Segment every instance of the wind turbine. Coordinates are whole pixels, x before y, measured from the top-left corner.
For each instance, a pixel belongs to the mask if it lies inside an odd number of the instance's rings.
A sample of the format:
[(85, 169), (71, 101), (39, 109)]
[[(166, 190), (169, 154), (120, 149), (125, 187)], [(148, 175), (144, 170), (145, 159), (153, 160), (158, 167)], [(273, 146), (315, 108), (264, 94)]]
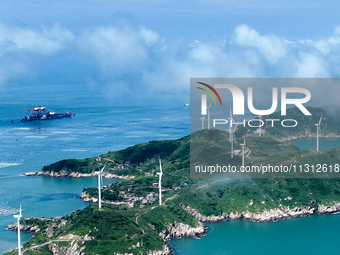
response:
[(163, 173), (162, 170), (161, 158), (159, 155), (159, 158), (160, 172), (155, 174), (159, 175), (159, 186), (158, 184), (159, 190), (159, 205), (162, 205), (162, 194), (161, 181)]
[(322, 119), (323, 114), (322, 113), (319, 121), (320, 122), (314, 125), (317, 127), (317, 143), (316, 150), (319, 151), (319, 133), (321, 133), (321, 128), (320, 126)]
[(262, 115), (260, 115), (259, 117), (258, 115), (260, 122), (260, 124), (258, 129), (259, 135), (259, 137), (261, 137), (262, 131)]
[(245, 154), (244, 156), (245, 150), (246, 141), (245, 143), (245, 138), (244, 136), (244, 140), (243, 144), (239, 144), (242, 146), (242, 166), (244, 169), (244, 160)]
[(207, 106), (208, 113), (207, 111), (208, 117), (208, 129), (210, 129), (210, 113), (211, 103), (210, 101), (208, 108)]
[(235, 132), (237, 128), (238, 123), (237, 121), (235, 128), (230, 130), (232, 131), (230, 132), (231, 136), (231, 158), (233, 158), (233, 151), (234, 151), (233, 147), (233, 143), (235, 138)]
[(100, 211), (102, 207), (101, 200), (101, 187), (103, 183), (102, 174), (103, 170), (105, 169), (106, 165), (104, 165), (104, 167), (100, 170), (98, 167), (99, 171), (94, 172), (98, 175), (98, 195), (99, 207), (99, 211)]
[(204, 128), (204, 123), (205, 117), (203, 117), (205, 116), (201, 117), (202, 121), (202, 131)]
[(230, 108), (230, 117), (228, 117), (229, 123), (229, 131), (228, 129), (229, 135), (229, 141), (232, 142), (232, 120), (233, 122), (232, 114), (231, 105)]
[(21, 248), (20, 232), (20, 220), (22, 217), (22, 215), (21, 204), (20, 207), (19, 215), (13, 215), (13, 217), (17, 219), (17, 224), (18, 240), (18, 255), (22, 255)]

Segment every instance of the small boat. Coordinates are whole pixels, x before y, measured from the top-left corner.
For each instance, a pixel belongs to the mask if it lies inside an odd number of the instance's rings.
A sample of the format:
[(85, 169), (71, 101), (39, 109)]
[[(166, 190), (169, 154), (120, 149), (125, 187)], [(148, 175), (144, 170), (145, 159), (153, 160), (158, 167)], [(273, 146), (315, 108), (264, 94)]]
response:
[(190, 106), (190, 104), (186, 103), (185, 102), (184, 106)]
[(10, 121), (13, 122), (20, 122), (18, 121), (25, 122), (41, 120), (45, 120), (58, 119), (62, 118), (75, 116), (75, 114), (71, 112), (61, 113), (57, 113), (53, 111), (49, 111), (44, 107), (41, 106), (35, 107), (34, 106), (30, 109), (24, 110), (31, 112), (31, 115), (27, 116), (23, 116), (22, 119), (18, 119)]

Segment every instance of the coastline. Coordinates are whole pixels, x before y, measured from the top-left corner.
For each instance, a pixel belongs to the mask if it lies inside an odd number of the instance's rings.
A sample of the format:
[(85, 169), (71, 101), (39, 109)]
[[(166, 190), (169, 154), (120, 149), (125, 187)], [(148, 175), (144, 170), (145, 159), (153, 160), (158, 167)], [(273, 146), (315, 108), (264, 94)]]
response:
[(273, 222), (280, 220), (288, 219), (298, 217), (304, 217), (309, 215), (318, 214), (322, 215), (331, 214), (335, 214), (340, 212), (340, 202), (336, 202), (334, 201), (332, 205), (320, 205), (316, 207), (307, 206), (295, 207), (294, 208), (284, 207), (276, 208), (268, 210), (265, 210), (261, 213), (255, 213), (247, 211), (226, 213), (222, 212), (221, 214), (216, 216), (214, 215), (209, 216), (205, 216), (201, 214), (195, 209), (188, 206), (181, 205), (184, 210), (196, 218), (200, 222), (214, 223), (219, 222), (230, 220), (242, 219), (248, 221), (260, 223)]
[[(51, 171), (47, 172), (39, 171), (41, 172), (28, 172), (21, 175), (24, 176), (39, 176), (58, 177), (65, 177), (74, 178), (93, 177), (98, 175), (94, 172), (86, 174), (77, 172), (71, 172), (65, 171), (55, 172)], [(105, 172), (103, 172), (102, 176), (104, 177), (102, 178), (113, 179), (121, 179), (130, 180), (135, 178), (135, 176), (125, 175), (116, 175), (111, 173)]]
[[(258, 213), (251, 212), (248, 210), (240, 212), (233, 212), (227, 213), (223, 212), (219, 215), (215, 216), (216, 215), (205, 216), (201, 214), (195, 209), (188, 206), (180, 205), (185, 211), (196, 218), (198, 224), (195, 228), (183, 223), (174, 221), (172, 224), (167, 225), (165, 229), (157, 234), (162, 238), (164, 244), (162, 250), (156, 251), (148, 251), (147, 254), (154, 255), (166, 255), (174, 254), (168, 241), (174, 239), (179, 239), (185, 237), (193, 238), (195, 239), (205, 235), (207, 231), (207, 226), (204, 225), (205, 222), (210, 223), (215, 223), (230, 220), (242, 219), (242, 220), (260, 223), (273, 222), (298, 217), (305, 217), (309, 215), (318, 214), (322, 215), (327, 214), (334, 214), (340, 212), (340, 202), (334, 202), (329, 205), (320, 205), (293, 207), (293, 208), (283, 206), (276, 208), (268, 209)], [(48, 171), (44, 172), (29, 172), (22, 175), (25, 176), (38, 176), (61, 177), (77, 178), (88, 177), (96, 177), (95, 172), (85, 174), (77, 172), (69, 172), (64, 170), (59, 172)], [(312, 138), (316, 136), (305, 131), (295, 136), (290, 136), (281, 140), (277, 139), (282, 142), (287, 142), (306, 137)], [(103, 178), (132, 180), (136, 176), (120, 176), (105, 172), (104, 171)], [(79, 197), (83, 199), (84, 202), (98, 202), (98, 199), (94, 198), (90, 198), (84, 191)], [(102, 201), (105, 203), (125, 205), (129, 207), (133, 207), (133, 203), (132, 205), (125, 202), (120, 202)], [(333, 134), (328, 134), (321, 137), (330, 138), (338, 138), (340, 136)], [(79, 255), (83, 253), (68, 253), (71, 255)], [(58, 249), (57, 245), (53, 245), (56, 252)], [(70, 249), (74, 251), (74, 247)]]
[[(303, 138), (316, 138), (316, 134), (314, 133), (309, 133), (308, 129), (300, 132), (297, 135), (284, 137), (280, 138), (273, 139), (276, 141), (279, 142), (289, 142), (297, 140)], [(340, 138), (340, 135), (337, 135), (333, 133), (328, 133), (326, 134), (319, 134), (319, 138)]]

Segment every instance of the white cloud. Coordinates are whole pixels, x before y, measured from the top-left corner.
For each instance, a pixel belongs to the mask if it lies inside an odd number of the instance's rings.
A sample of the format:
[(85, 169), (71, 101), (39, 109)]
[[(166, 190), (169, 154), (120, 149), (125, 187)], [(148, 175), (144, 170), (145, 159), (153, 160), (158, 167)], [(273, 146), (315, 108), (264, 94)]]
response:
[[(87, 75), (74, 73), (83, 77), (84, 83), (88, 82), (92, 86), (102, 87), (105, 94), (114, 94), (115, 88), (125, 86), (119, 93), (127, 93), (131, 91), (169, 93), (187, 91), (190, 78), (195, 77), (236, 77), (326, 77), (339, 76), (340, 70), (340, 26), (335, 28), (334, 32), (328, 37), (311, 38), (294, 40), (284, 39), (277, 34), (262, 35), (254, 29), (246, 25), (240, 25), (235, 28), (234, 33), (223, 38), (208, 40), (204, 38), (196, 38), (189, 42), (177, 37), (169, 43), (156, 32), (146, 27), (120, 26), (100, 27), (79, 31), (73, 35), (68, 29), (57, 26), (38, 30), (19, 28), (12, 28), (0, 24), (0, 79), (3, 83), (11, 77), (18, 77), (22, 74), (31, 74), (32, 69), (36, 78), (41, 71), (36, 63), (37, 55), (44, 60), (53, 62), (53, 56), (69, 65), (76, 64), (76, 70), (84, 69)], [(60, 57), (61, 49), (69, 50), (71, 56)], [(230, 44), (224, 42), (232, 39)]]
[(144, 28), (139, 29), (127, 28), (101, 27), (88, 31), (84, 32), (79, 40), (79, 45), (82, 51), (93, 56), (100, 65), (103, 72), (106, 73), (111, 72), (116, 72), (115, 76), (121, 72), (123, 73), (136, 71), (141, 68), (150, 60), (149, 55), (149, 46), (158, 42), (158, 34), (151, 30)]
[(155, 32), (149, 29), (142, 27), (140, 29), (140, 33), (142, 37), (145, 41), (147, 45), (152, 45), (156, 43), (159, 39), (159, 35)]
[(240, 25), (235, 28), (233, 38), (233, 42), (237, 45), (243, 47), (250, 47), (257, 48), (262, 55), (271, 63), (275, 63), (281, 58), (285, 56), (287, 52), (287, 46), (284, 41), (284, 40), (274, 35), (267, 35), (261, 36), (257, 31), (250, 27), (246, 25)]
[(296, 73), (293, 77), (306, 78), (326, 77), (330, 77), (329, 73), (327, 69), (327, 64), (326, 62), (315, 55), (311, 54), (303, 53), (299, 53), (299, 58), (296, 64)]
[(31, 29), (27, 29), (15, 27), (10, 27), (0, 24), (0, 52), (9, 52), (24, 51), (36, 53), (47, 54), (54, 53), (59, 50), (63, 48), (68, 43), (74, 39), (73, 34), (68, 30), (56, 25), (50, 29), (44, 28), (40, 31), (35, 31)]

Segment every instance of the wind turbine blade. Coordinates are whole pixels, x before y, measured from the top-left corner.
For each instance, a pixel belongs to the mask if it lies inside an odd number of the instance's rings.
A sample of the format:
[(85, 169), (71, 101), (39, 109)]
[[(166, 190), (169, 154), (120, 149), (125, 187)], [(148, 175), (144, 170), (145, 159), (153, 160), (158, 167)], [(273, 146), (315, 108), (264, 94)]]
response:
[(106, 166), (105, 164), (104, 166), (101, 170), (100, 172), (102, 173)]
[(323, 114), (322, 113), (318, 124), (320, 125), (321, 123)]

